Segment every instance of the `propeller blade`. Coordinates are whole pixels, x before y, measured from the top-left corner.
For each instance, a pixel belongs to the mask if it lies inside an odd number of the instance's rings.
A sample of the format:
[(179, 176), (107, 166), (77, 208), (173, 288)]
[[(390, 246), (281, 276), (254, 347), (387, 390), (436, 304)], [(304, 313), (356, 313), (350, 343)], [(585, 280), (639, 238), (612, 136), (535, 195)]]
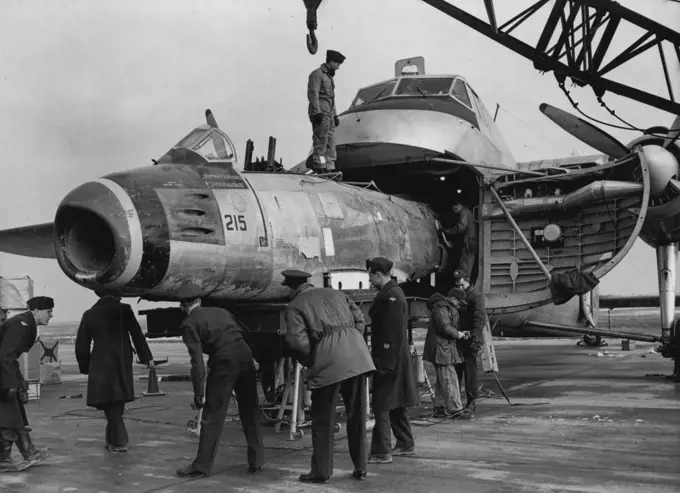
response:
[(668, 137), (664, 140), (663, 147), (666, 148), (673, 142), (677, 140), (680, 135), (680, 115), (678, 115), (671, 126), (668, 133)]
[(548, 104), (542, 103), (539, 108), (541, 112), (551, 120), (570, 134), (595, 149), (614, 158), (621, 158), (626, 156), (629, 152), (627, 147), (609, 134), (582, 119)]
[(214, 128), (219, 128), (215, 118), (212, 113), (210, 109), (207, 109), (205, 113), (206, 118), (207, 122), (208, 125)]
[(671, 179), (669, 182), (669, 186), (673, 188), (677, 193), (680, 193), (680, 181), (679, 181), (675, 179)]

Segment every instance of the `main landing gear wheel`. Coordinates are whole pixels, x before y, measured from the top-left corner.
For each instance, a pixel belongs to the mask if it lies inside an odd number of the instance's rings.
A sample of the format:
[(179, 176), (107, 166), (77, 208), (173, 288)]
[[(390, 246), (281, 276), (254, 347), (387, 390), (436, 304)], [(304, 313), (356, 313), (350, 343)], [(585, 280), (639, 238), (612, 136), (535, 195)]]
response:
[(339, 433), (342, 429), (342, 428), (341, 424), (337, 423), (335, 423), (334, 428), (334, 433)]
[(585, 346), (594, 347), (599, 347), (603, 345), (602, 342), (602, 336), (599, 335), (595, 335), (587, 334), (583, 336), (583, 342), (587, 345)]

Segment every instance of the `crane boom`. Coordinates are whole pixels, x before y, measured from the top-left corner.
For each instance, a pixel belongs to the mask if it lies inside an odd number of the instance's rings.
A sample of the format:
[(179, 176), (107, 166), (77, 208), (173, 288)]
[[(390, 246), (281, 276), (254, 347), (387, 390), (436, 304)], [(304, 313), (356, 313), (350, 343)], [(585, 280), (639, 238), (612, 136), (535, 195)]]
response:
[[(559, 81), (568, 76), (579, 86), (589, 85), (599, 97), (608, 91), (680, 116), (680, 105), (673, 90), (664, 47), (669, 43), (673, 54), (680, 64), (680, 33), (626, 8), (610, 0), (537, 0), (529, 8), (507, 7), (516, 2), (505, 2), (503, 7), (516, 9), (517, 13), (504, 23), (499, 26), (493, 0), (484, 0), (487, 16), (485, 21), (444, 0), (422, 0), (424, 2), (532, 61), (535, 68), (543, 72), (553, 71)], [(610, 71), (629, 63), (652, 48), (657, 48), (661, 67), (669, 96), (652, 93), (643, 89), (636, 84), (612, 80)], [(552, 3), (552, 8), (542, 31), (534, 34), (534, 40), (523, 41), (512, 32), (533, 17), (544, 7)], [(643, 34), (623, 49), (614, 49), (611, 41), (624, 24), (631, 24), (642, 30)]]

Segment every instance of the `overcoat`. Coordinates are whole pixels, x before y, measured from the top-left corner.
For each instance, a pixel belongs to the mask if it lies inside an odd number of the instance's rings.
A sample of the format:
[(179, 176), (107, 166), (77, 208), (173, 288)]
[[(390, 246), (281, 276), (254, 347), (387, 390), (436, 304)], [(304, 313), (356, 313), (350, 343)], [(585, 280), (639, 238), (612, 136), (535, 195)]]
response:
[(362, 312), (346, 294), (330, 288), (316, 288), (309, 284), (303, 284), (297, 290), (294, 298), (287, 307), (284, 313), (287, 329), (285, 339), (296, 360), (301, 362), (307, 369), (305, 374), (307, 386), (310, 390), (328, 386), (375, 370), (364, 336), (365, 324)]
[(130, 305), (121, 303), (120, 299), (108, 296), (99, 299), (94, 306), (83, 314), (75, 342), (75, 352), (80, 372), (88, 375), (87, 406), (100, 408), (104, 405), (125, 402), (131, 402), (135, 399), (132, 368), (133, 358), (132, 340), (141, 363), (145, 364), (152, 360), (152, 355), (144, 335)]
[[(32, 312), (28, 311), (5, 320), (0, 326), (0, 428), (11, 429), (23, 429), (28, 423), (24, 407), (19, 397), (19, 391), (25, 383), (17, 360), (21, 354), (29, 351), (37, 339), (37, 325)], [(3, 400), (2, 396), (9, 388), (18, 390), (13, 399)]]
[(371, 322), (371, 351), (376, 370), (373, 380), (373, 397), (372, 404), (374, 412), (387, 411), (399, 408), (418, 406), (419, 398), (408, 341), (407, 301), (401, 288), (392, 280), (383, 287), (375, 297), (369, 311)]

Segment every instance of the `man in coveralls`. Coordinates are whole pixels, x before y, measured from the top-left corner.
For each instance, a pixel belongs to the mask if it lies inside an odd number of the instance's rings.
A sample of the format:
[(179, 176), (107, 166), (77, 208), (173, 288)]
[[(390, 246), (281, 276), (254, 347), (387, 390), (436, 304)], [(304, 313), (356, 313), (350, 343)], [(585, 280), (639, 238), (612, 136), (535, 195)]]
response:
[[(372, 404), (375, 420), (368, 463), (383, 464), (392, 463), (392, 455), (415, 456), (414, 441), (406, 408), (418, 406), (419, 398), (408, 341), (407, 301), (402, 290), (390, 276), (393, 263), (384, 257), (377, 257), (366, 261), (370, 283), (379, 290), (369, 310), (371, 321), (371, 351), (376, 370), (373, 380), (373, 399)], [(391, 434), (395, 434), (396, 444), (392, 449)]]
[[(198, 477), (210, 475), (216, 456), (232, 391), (236, 394), (239, 413), (247, 443), (248, 473), (258, 473), (264, 464), (264, 448), (261, 429), (255, 367), (251, 351), (244, 339), (239, 325), (229, 311), (216, 307), (201, 307), (202, 290), (196, 284), (186, 284), (179, 289), (177, 296), (181, 301), (180, 306), (187, 315), (181, 325), (182, 338), (188, 349), (191, 361), (191, 375), (194, 393), (193, 408), (203, 410), (198, 451), (193, 463), (176, 471), (179, 477)], [(203, 353), (209, 355), (207, 381), (204, 385), (206, 374), (203, 361)]]
[(455, 223), (453, 227), (443, 230), (446, 237), (454, 244), (454, 248), (460, 257), (457, 269), (472, 274), (478, 250), (477, 226), (471, 209), (465, 206), (457, 199), (452, 207), (455, 219)]
[[(18, 359), (22, 353), (27, 353), (36, 341), (38, 325), (48, 325), (54, 306), (53, 298), (38, 296), (27, 301), (28, 311), (10, 318), (0, 325), (0, 472), (14, 472), (23, 470), (36, 464), (50, 455), (47, 450), (36, 449), (30, 438), (27, 418), (24, 406), (28, 401), (27, 389), (19, 367)], [(25, 460), (16, 463), (11, 460), (11, 452), (14, 442)]]
[(310, 157), (315, 171), (319, 173), (335, 170), (336, 151), (334, 133), (335, 127), (339, 126), (339, 119), (336, 112), (334, 87), (334, 75), (346, 58), (340, 53), (333, 50), (327, 50), (326, 62), (309, 75), (307, 95), (309, 104), (308, 109), (308, 115), (312, 124), (313, 134), (313, 152)]
[(328, 483), (333, 471), (334, 425), (338, 393), (342, 396), (347, 414), (347, 436), (350, 454), (354, 467), (352, 475), (356, 480), (363, 480), (367, 474), (366, 427), (366, 375), (375, 369), (364, 337), (365, 324), (362, 312), (346, 294), (330, 288), (316, 288), (307, 282), (311, 274), (295, 270), (282, 271), (284, 278), (283, 284), (291, 289), (293, 298), (285, 310), (285, 320), (287, 328), (285, 339), (295, 359), (307, 368), (306, 372), (307, 386), (311, 391), (312, 446), (311, 471), (298, 477), (302, 483)]

